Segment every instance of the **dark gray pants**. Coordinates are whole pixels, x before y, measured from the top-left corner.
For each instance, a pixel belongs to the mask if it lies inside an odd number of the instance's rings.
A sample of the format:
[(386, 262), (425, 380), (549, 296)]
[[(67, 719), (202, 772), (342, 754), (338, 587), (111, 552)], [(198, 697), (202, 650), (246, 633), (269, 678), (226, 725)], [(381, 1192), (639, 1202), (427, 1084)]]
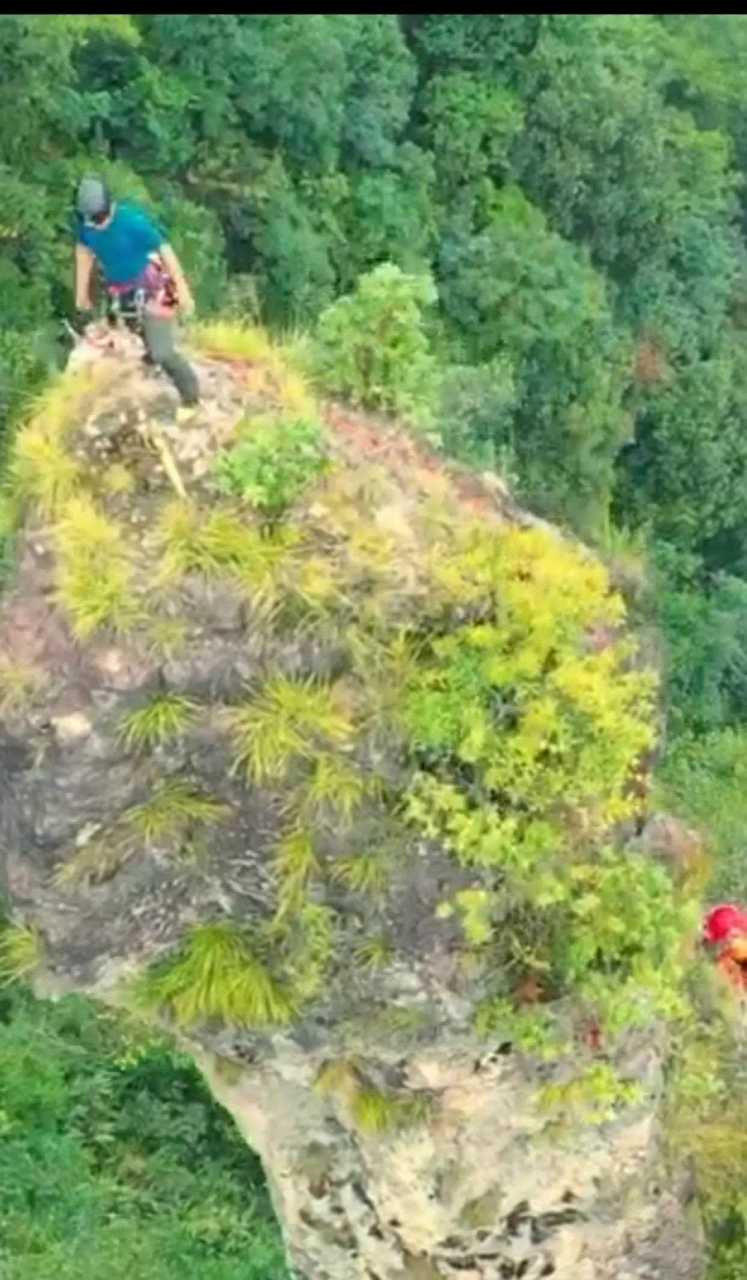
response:
[(199, 400), (199, 383), (195, 372), (186, 359), (176, 351), (177, 326), (176, 320), (168, 317), (149, 315), (146, 310), (142, 317), (143, 334), (147, 350), (152, 363), (161, 366), (178, 391), (184, 405), (196, 405)]

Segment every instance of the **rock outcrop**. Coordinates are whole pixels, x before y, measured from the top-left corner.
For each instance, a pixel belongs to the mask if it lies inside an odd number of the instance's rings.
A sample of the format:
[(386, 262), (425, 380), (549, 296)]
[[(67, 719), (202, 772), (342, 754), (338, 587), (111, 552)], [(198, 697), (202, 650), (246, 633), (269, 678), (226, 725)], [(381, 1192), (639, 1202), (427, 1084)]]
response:
[[(660, 1122), (667, 1035), (655, 1010), (609, 1039), (549, 957), (557, 909), (586, 929), (574, 900), (553, 903), (558, 849), (577, 869), (579, 898), (606, 830), (625, 817), (626, 778), (648, 738), (637, 729), (639, 692), (601, 570), (589, 557), (519, 514), (506, 494), (444, 468), (404, 434), (338, 407), (325, 410), (326, 462), (279, 514), (260, 519), (254, 505), (215, 486), (214, 457), (269, 419), (279, 432), (311, 413), (305, 392), (268, 348), (263, 360), (200, 360), (208, 410), (187, 430), (173, 424), (168, 393), (127, 356), (67, 375), (20, 437), (14, 476), (26, 506), (19, 532), (17, 571), (0, 616), (0, 880), (40, 995), (79, 991), (115, 1004), (136, 1002), (180, 1035), (265, 1166), (293, 1265), (308, 1280), (695, 1280), (703, 1274), (701, 1244), (680, 1176), (663, 1163)], [(536, 687), (538, 707), (561, 670), (581, 731), (573, 744), (520, 745), (529, 786), (548, 787), (535, 812), (520, 786), (480, 773), (484, 737), (500, 732), (508, 755)], [(456, 760), (445, 718), (469, 711), (476, 663), (459, 651), (465, 675), (451, 703), (422, 707), (449, 683), (439, 663), (450, 636), (466, 636), (495, 662), (482, 727), (471, 712), (458, 734), (474, 735)], [(580, 782), (550, 793), (552, 751), (577, 756)], [(478, 791), (493, 816), (479, 835), (455, 826), (439, 807), (447, 801), (478, 822)], [(542, 642), (528, 674), (508, 665), (530, 621)], [(582, 774), (596, 740), (608, 746), (597, 787)], [(597, 713), (591, 680), (629, 691)], [(514, 867), (497, 813), (529, 860)], [(568, 616), (561, 639), (551, 630), (568, 582)], [(547, 612), (523, 616), (532, 589)], [(529, 861), (541, 835), (550, 852)]]

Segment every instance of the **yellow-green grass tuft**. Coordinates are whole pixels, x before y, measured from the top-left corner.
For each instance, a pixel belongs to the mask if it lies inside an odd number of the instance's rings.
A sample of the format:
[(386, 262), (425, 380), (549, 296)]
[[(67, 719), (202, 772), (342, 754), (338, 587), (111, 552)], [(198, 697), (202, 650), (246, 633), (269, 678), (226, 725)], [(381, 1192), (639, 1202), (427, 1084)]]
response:
[(0, 930), (0, 985), (6, 985), (12, 982), (29, 976), (37, 970), (43, 962), (44, 950), (42, 938), (38, 931), (32, 927), (7, 925)]
[(156, 695), (144, 706), (127, 714), (120, 725), (120, 736), (126, 750), (148, 750), (177, 739), (189, 728), (196, 715), (198, 704), (183, 696), (171, 693), (161, 693)]
[(54, 539), (58, 557), (56, 598), (61, 607), (67, 612), (74, 634), (84, 640), (100, 627), (107, 626), (118, 632), (128, 631), (144, 617), (143, 607), (135, 590), (133, 556), (126, 543), (122, 526), (98, 510), (90, 498), (81, 495), (68, 500), (54, 531)]
[(260, 1027), (287, 1023), (295, 1014), (295, 1004), (290, 994), (253, 951), (245, 937), (235, 925), (226, 922), (200, 925), (192, 929), (176, 953), (142, 976), (136, 984), (134, 992), (135, 1002), (143, 1009), (168, 1013), (179, 1027), (188, 1028), (212, 1020), (240, 1027)]
[(43, 687), (46, 681), (45, 673), (29, 664), (0, 655), (0, 715), (6, 715), (21, 711), (27, 707)]
[(243, 769), (249, 781), (260, 784), (280, 781), (295, 760), (312, 758), (321, 743), (342, 747), (350, 745), (354, 731), (352, 720), (341, 705), (333, 687), (309, 680), (294, 680), (283, 677), (272, 677), (255, 699), (234, 712), (231, 717), (234, 745), (234, 770)]
[(210, 825), (225, 820), (229, 812), (228, 806), (199, 792), (189, 784), (177, 779), (159, 783), (150, 798), (142, 804), (129, 809), (124, 816), (124, 820), (131, 831), (148, 845), (160, 840), (178, 838), (185, 835), (192, 827)]

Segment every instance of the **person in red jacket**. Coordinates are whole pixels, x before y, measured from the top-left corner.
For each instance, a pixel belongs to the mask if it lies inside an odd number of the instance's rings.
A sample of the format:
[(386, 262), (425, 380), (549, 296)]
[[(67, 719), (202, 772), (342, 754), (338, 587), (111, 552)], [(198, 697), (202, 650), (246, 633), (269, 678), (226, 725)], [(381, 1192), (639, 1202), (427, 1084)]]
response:
[(747, 913), (733, 904), (720, 904), (712, 909), (705, 919), (703, 931), (703, 942), (717, 953), (716, 965), (731, 984), (739, 990), (747, 994)]

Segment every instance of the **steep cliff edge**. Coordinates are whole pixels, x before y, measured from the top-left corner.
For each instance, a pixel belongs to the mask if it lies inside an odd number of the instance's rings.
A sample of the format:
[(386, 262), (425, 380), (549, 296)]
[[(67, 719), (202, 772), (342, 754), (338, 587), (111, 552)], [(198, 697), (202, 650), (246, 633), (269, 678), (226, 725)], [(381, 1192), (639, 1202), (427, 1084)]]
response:
[(690, 908), (663, 866), (622, 843), (635, 802), (635, 766), (652, 744), (653, 687), (624, 632), (624, 608), (594, 557), (517, 510), (507, 494), (443, 467), (396, 427), (315, 403), (303, 381), (270, 344), (217, 327), (202, 334), (206, 410), (186, 429), (172, 424), (169, 394), (126, 352), (71, 371), (45, 396), (18, 440), (12, 471), (19, 523), (17, 571), (0, 616), (0, 883), (12, 913), (4, 963), (29, 974), (41, 994), (75, 990), (138, 1007), (175, 1028), (264, 1162), (293, 1264), (307, 1280), (640, 1280), (703, 1275), (699, 1233), (688, 1218), (679, 1173), (664, 1166), (659, 1121), (667, 1061), (667, 1021), (678, 1016)]

